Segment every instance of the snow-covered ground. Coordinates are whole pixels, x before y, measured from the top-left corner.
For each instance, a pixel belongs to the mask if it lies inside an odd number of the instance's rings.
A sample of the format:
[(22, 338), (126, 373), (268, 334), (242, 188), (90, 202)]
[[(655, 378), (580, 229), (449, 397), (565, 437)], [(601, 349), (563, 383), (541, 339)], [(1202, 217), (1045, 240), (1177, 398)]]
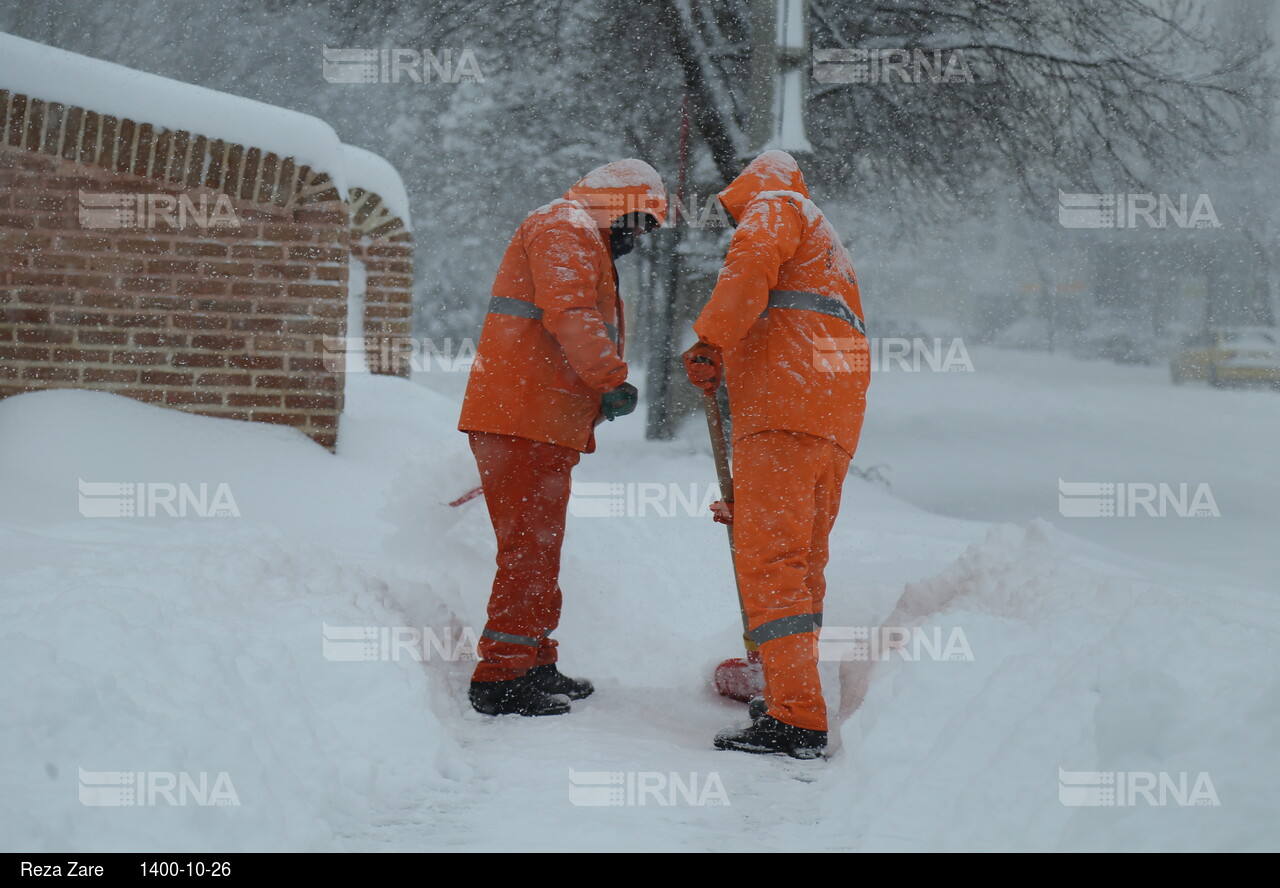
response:
[[(900, 626), (962, 644), (968, 658), (901, 657), (874, 663), (859, 707), (865, 662), (825, 663), (835, 753), (822, 763), (714, 751), (711, 734), (742, 719), (743, 707), (714, 696), (708, 681), (714, 664), (741, 645), (723, 528), (686, 512), (685, 499), (702, 500), (715, 474), (700, 422), (691, 422), (674, 443), (645, 442), (640, 415), (602, 426), (600, 451), (581, 462), (575, 481), (622, 483), (622, 488), (583, 488), (566, 539), (561, 657), (565, 672), (593, 677), (599, 691), (564, 718), (483, 718), (464, 705), (470, 664), (440, 654), (341, 661), (343, 627), (407, 628), (452, 640), (482, 627), (494, 546), (482, 500), (447, 506), (477, 480), (457, 419), (458, 378), (432, 371), (413, 381), (352, 377), (337, 457), (289, 430), (195, 417), (93, 392), (53, 391), (0, 400), (0, 707), (0, 847), (4, 850), (697, 850), (1280, 849), (1279, 597), (1275, 535), (1280, 395), (1173, 388), (1155, 372), (1007, 352), (975, 351), (975, 373), (878, 374), (858, 466), (888, 465), (892, 489), (851, 477), (834, 539), (826, 622), (829, 636), (856, 627)], [(1057, 515), (1057, 481), (1208, 482), (1222, 518), (1066, 519)], [(86, 519), (80, 512), (79, 481), (226, 485), (240, 517)], [(222, 805), (171, 805), (163, 793), (132, 806), (84, 805), (108, 771), (146, 772), (148, 781), (224, 776)], [(1123, 772), (1119, 806), (1070, 806), (1084, 777), (1061, 772)], [(621, 517), (595, 517), (602, 492), (618, 492)], [(1128, 789), (1156, 780), (1151, 797)], [(1186, 793), (1168, 791), (1186, 773)], [(618, 774), (617, 795), (600, 794)]]
[[(857, 464), (886, 466), (895, 493), (930, 511), (977, 520), (1025, 522), (1041, 517), (1075, 535), (1166, 563), (1208, 585), (1240, 577), (1280, 593), (1280, 394), (1270, 389), (1215, 390), (1202, 383), (1172, 386), (1167, 365), (1139, 367), (982, 347), (971, 352), (974, 373), (902, 372), (897, 362), (886, 362), (887, 372), (877, 373)], [(1166, 508), (1166, 517), (1152, 519), (1140, 504), (1135, 516), (1106, 521), (1060, 517), (1058, 480), (1169, 485), (1174, 494), (1186, 482), (1189, 497), (1205, 483), (1222, 517), (1182, 519)]]

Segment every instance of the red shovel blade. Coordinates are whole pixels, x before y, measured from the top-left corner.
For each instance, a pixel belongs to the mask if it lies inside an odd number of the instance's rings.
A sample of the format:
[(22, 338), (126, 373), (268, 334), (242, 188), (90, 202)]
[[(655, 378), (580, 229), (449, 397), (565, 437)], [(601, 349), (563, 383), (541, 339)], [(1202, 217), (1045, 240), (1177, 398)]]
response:
[(715, 669), (714, 682), (717, 693), (723, 696), (743, 702), (748, 702), (754, 697), (763, 695), (764, 689), (763, 673), (758, 653), (752, 652), (745, 658), (731, 658), (720, 663)]

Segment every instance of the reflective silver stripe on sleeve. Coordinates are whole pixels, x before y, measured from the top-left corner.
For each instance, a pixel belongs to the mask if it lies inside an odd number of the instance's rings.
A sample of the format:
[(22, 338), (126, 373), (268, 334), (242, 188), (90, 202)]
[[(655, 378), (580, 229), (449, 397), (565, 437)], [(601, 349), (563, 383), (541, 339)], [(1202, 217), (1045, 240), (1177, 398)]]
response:
[[(519, 317), (534, 320), (542, 320), (543, 311), (531, 302), (511, 297), (491, 297), (488, 309), (488, 313)], [(616, 346), (619, 342), (619, 329), (614, 325), (605, 323), (606, 332), (610, 339)]]
[(782, 618), (768, 622), (746, 633), (747, 637), (758, 645), (784, 637), (812, 632), (821, 626), (822, 617), (821, 613), (796, 615)]
[(488, 308), (489, 313), (520, 317), (535, 320), (541, 320), (543, 311), (532, 303), (527, 301), (510, 297), (500, 297), (496, 296), (491, 298)]
[(496, 641), (520, 645), (535, 647), (539, 647), (541, 643), (540, 639), (535, 638), (500, 632), (486, 628), (481, 633), (483, 637)]
[(806, 310), (824, 314), (843, 320), (864, 336), (866, 332), (865, 323), (846, 305), (837, 299), (819, 294), (805, 291), (771, 290), (769, 294), (768, 305), (760, 317), (767, 317), (769, 310), (774, 308)]

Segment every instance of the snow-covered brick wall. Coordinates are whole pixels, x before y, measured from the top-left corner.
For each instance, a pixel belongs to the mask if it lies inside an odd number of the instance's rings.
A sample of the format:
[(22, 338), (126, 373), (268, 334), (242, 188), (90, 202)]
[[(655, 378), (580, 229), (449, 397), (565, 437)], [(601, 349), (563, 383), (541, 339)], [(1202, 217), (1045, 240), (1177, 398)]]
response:
[[(0, 379), (0, 397), (44, 388), (92, 388), (212, 416), (295, 426), (326, 447), (334, 447), (343, 393), (339, 373), (326, 365), (325, 338), (345, 335), (348, 215), (343, 201), (333, 199), (279, 209), (93, 164), (75, 163), (9, 144), (0, 146)], [(182, 226), (185, 200), (190, 201), (190, 217), (205, 209), (219, 224)]]
[[(0, 397), (45, 388), (91, 388), (206, 415), (293, 426), (332, 450), (343, 405), (343, 372), (355, 356), (345, 356), (349, 266), (353, 250), (369, 269), (365, 309), (367, 370), (408, 376), (409, 366), (375, 359), (409, 340), (413, 245), (403, 187), (392, 167), (376, 155), (342, 146), (330, 127), (316, 119), (76, 56), (70, 61), (97, 90), (82, 90), (73, 77), (53, 80), (46, 95), (40, 82), (20, 82), (22, 66), (0, 63)], [(328, 165), (323, 170), (278, 153), (267, 122), (283, 114), (315, 134), (307, 160)], [(127, 108), (80, 106), (68, 102), (100, 100), (113, 78), (150, 96), (152, 101)], [(229, 132), (176, 130), (202, 101), (209, 107), (208, 126), (237, 121)], [(261, 145), (227, 141), (261, 134)], [(230, 112), (242, 101), (243, 120)], [(21, 52), (38, 46), (21, 40)], [(244, 123), (264, 120), (257, 130)]]

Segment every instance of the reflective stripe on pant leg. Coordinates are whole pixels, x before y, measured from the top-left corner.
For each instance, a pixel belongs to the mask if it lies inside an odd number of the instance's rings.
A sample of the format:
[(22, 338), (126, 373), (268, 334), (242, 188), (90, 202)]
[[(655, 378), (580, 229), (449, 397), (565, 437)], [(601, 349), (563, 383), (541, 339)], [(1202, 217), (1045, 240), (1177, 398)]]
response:
[(500, 632), (487, 628), (482, 633), (482, 637), (495, 641), (527, 646), (537, 648), (537, 653), (534, 665), (539, 666), (554, 664), (558, 659), (557, 651), (558, 645), (556, 640), (548, 637), (538, 638), (523, 636)]
[(822, 615), (818, 613), (785, 617), (771, 621), (747, 632), (747, 637), (758, 645), (787, 636), (811, 632), (821, 626)]
[(499, 642), (536, 647), (540, 646), (541, 640), (537, 638), (500, 632), (487, 628), (482, 633), (483, 637)]

